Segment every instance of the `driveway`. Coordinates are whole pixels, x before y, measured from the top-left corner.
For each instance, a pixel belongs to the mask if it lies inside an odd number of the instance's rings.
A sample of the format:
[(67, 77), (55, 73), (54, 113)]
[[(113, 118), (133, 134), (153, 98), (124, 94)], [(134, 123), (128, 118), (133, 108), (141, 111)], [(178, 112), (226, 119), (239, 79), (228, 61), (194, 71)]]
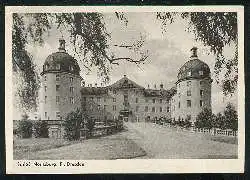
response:
[(129, 122), (125, 124), (128, 130), (126, 133), (127, 138), (132, 139), (135, 143), (146, 151), (147, 155), (141, 158), (155, 158), (160, 159), (169, 158), (169, 159), (173, 158), (182, 159), (186, 158), (199, 159), (203, 158), (208, 159), (233, 158), (237, 158), (237, 145), (214, 141), (209, 139), (207, 135), (180, 130), (178, 131), (175, 129), (155, 124), (149, 123), (131, 123)]

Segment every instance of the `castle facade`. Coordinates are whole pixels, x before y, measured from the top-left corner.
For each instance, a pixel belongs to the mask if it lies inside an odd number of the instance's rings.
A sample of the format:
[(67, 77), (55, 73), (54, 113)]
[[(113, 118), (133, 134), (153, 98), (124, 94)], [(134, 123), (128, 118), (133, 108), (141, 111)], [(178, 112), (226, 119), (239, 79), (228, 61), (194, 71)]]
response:
[(188, 119), (193, 125), (196, 120), (197, 115), (204, 108), (211, 108), (211, 85), (212, 81), (209, 66), (197, 58), (197, 48), (192, 48), (192, 54), (190, 58), (179, 70), (177, 77), (178, 79), (171, 89), (165, 89), (162, 84), (157, 88), (152, 89), (143, 87), (131, 80), (126, 75), (112, 85), (99, 87), (96, 85), (98, 84), (85, 86), (83, 79), (80, 75), (80, 68), (76, 60), (65, 51), (65, 40), (59, 39), (59, 51), (51, 54), (47, 57), (43, 66), (41, 92), (41, 99), (39, 104), (40, 116), (42, 120), (46, 120), (50, 122), (50, 136), (55, 137), (62, 136), (61, 123), (70, 112), (78, 108), (85, 112), (90, 117), (98, 121), (103, 121), (116, 120), (121, 117), (124, 121), (149, 121), (163, 117), (175, 121)]

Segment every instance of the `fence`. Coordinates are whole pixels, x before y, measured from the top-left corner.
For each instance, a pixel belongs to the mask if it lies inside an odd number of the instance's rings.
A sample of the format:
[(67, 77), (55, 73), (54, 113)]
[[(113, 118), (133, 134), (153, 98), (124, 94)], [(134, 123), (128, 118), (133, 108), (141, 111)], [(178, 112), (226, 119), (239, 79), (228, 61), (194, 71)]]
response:
[(170, 128), (170, 127), (174, 127), (178, 129), (178, 130), (182, 129), (180, 130), (188, 130), (192, 132), (202, 133), (215, 135), (226, 136), (238, 136), (238, 131), (234, 131), (230, 129), (223, 130), (218, 128), (214, 128), (210, 129), (201, 128), (201, 129), (193, 127), (189, 128), (183, 128), (179, 126), (176, 125), (174, 126), (169, 123), (163, 123), (163, 125)]

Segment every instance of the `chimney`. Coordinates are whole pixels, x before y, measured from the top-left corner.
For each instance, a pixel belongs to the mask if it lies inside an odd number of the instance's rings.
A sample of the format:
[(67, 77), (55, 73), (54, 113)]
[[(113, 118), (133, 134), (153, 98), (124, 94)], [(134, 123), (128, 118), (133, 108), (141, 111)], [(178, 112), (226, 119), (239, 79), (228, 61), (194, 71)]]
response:
[(156, 83), (154, 86), (155, 89), (158, 89), (156, 87)]
[(60, 52), (66, 52), (65, 49), (65, 40), (62, 38), (60, 38), (59, 41), (59, 49), (58, 47), (59, 51)]
[(103, 86), (102, 82), (101, 84), (100, 84), (102, 88)]
[(97, 87), (97, 83), (95, 83), (95, 87)]
[(150, 89), (150, 85), (148, 83), (148, 89)]
[(90, 84), (91, 89), (92, 88), (92, 84)]
[(191, 58), (197, 58), (198, 57), (197, 54), (197, 49), (199, 48), (195, 47), (194, 47), (190, 50), (192, 51)]

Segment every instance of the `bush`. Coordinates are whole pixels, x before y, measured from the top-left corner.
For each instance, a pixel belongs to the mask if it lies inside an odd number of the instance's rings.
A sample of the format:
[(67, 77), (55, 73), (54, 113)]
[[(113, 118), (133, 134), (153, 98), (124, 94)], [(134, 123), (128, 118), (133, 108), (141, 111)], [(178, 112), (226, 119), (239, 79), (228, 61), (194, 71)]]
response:
[(236, 111), (234, 106), (230, 103), (228, 103), (225, 110), (224, 109), (225, 123), (226, 123), (225, 126), (227, 129), (232, 129), (233, 131), (237, 131), (238, 129), (238, 118), (237, 111)]
[(48, 123), (45, 121), (38, 120), (40, 121), (36, 121), (34, 124), (34, 136), (37, 138), (48, 138), (49, 134), (48, 129)]
[(31, 138), (32, 136), (32, 126), (33, 126), (31, 121), (29, 119), (28, 121), (28, 116), (29, 115), (25, 114), (22, 116), (22, 120), (19, 122), (17, 130), (17, 134), (22, 138)]
[(63, 126), (65, 131), (65, 135), (64, 135), (66, 139), (71, 140), (79, 140), (80, 138), (80, 129), (84, 127), (84, 118), (82, 114), (78, 108), (76, 111), (73, 111), (69, 113), (66, 117), (65, 122), (64, 121)]
[(213, 121), (214, 115), (212, 113), (211, 109), (204, 108), (198, 115), (197, 117), (197, 121), (195, 122), (195, 126), (198, 128), (203, 128), (210, 129), (212, 128), (214, 124)]
[(88, 136), (89, 137), (87, 138), (92, 137), (93, 132), (95, 125), (95, 120), (92, 118), (87, 118), (86, 126), (88, 130), (88, 134), (87, 132)]

